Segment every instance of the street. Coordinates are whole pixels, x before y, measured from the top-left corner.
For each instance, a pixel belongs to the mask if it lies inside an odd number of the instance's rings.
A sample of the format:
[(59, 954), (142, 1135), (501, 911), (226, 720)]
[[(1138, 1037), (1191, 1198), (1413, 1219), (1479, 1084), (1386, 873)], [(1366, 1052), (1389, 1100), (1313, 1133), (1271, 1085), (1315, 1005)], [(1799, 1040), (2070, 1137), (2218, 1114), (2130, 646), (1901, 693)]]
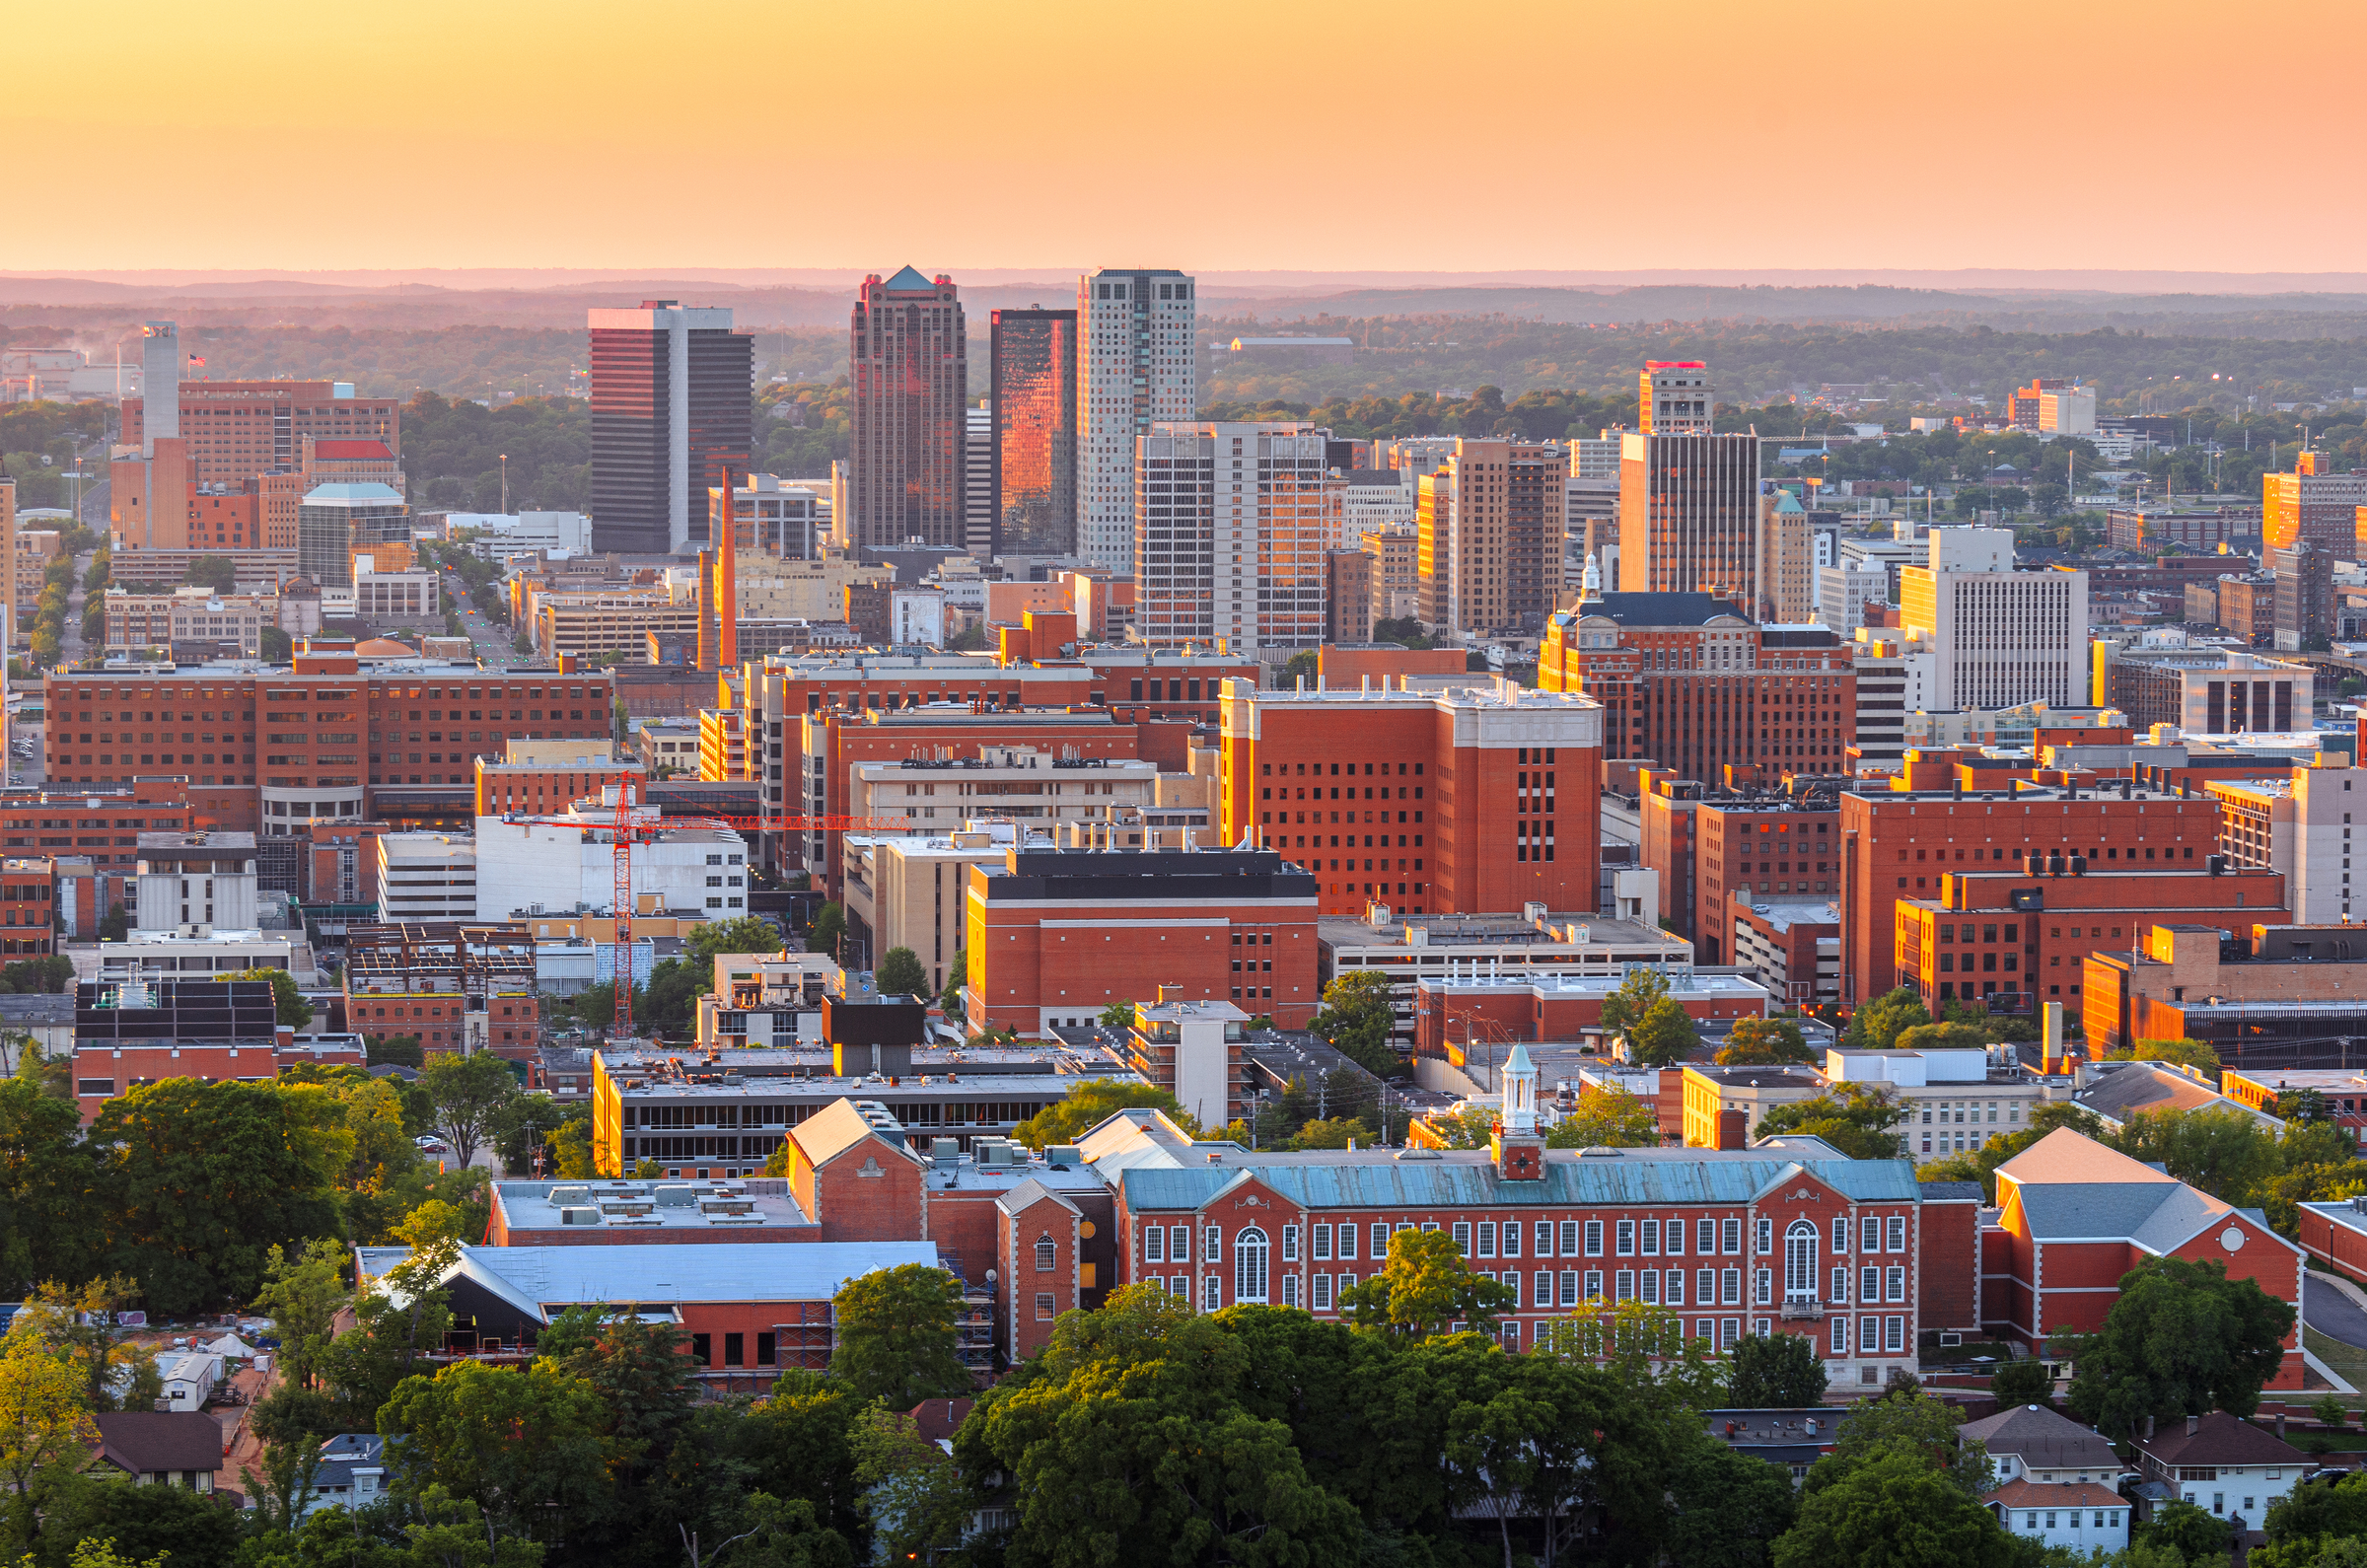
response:
[(446, 572), (442, 577), (444, 590), (470, 639), (474, 656), (480, 661), (496, 667), (504, 666), (516, 657), (512, 631), (480, 614), (469, 601), (467, 585), (457, 574)]

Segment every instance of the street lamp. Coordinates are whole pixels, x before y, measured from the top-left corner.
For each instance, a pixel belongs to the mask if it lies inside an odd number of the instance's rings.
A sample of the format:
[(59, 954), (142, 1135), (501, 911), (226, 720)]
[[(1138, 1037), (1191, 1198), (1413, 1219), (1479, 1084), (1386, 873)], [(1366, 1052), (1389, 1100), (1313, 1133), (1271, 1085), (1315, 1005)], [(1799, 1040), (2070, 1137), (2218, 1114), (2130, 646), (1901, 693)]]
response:
[(506, 465), (507, 462), (506, 454), (499, 454), (501, 479), (501, 512), (503, 516), (508, 516), (507, 495)]

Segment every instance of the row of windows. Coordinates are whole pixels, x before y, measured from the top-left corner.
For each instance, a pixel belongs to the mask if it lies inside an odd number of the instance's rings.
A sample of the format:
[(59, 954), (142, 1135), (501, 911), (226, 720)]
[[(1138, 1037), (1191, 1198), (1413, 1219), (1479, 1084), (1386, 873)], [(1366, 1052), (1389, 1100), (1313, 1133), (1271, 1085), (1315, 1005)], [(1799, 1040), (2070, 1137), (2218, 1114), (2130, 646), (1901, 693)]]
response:
[[(1700, 1255), (1740, 1255), (1744, 1246), (1740, 1217), (1694, 1219), (1647, 1217), (1613, 1220), (1457, 1221), (1449, 1232), (1458, 1249), (1468, 1258), (1522, 1256), (1525, 1242), (1533, 1256), (1604, 1256), (1608, 1243), (1614, 1256), (1683, 1256), (1689, 1250)], [(1417, 1228), (1413, 1221), (1314, 1223), (1307, 1238), (1311, 1257), (1319, 1261), (1357, 1258), (1361, 1243), (1375, 1261), (1386, 1257), (1392, 1234)], [(1904, 1253), (1908, 1240), (1904, 1215), (1832, 1218), (1829, 1245), (1834, 1252)], [(1148, 1224), (1141, 1229), (1142, 1256), (1146, 1262), (1193, 1262), (1193, 1226)], [(1199, 1240), (1199, 1261), (1216, 1262), (1225, 1254), (1222, 1227), (1209, 1225)], [(1295, 1262), (1300, 1256), (1300, 1226), (1281, 1226), (1282, 1258)], [(1765, 1256), (1774, 1250), (1772, 1220), (1756, 1221), (1756, 1252)], [(1807, 1227), (1812, 1251), (1819, 1233)], [(1440, 1228), (1433, 1221), (1417, 1227), (1432, 1232)], [(1796, 1237), (1807, 1222), (1799, 1222), (1789, 1234)]]

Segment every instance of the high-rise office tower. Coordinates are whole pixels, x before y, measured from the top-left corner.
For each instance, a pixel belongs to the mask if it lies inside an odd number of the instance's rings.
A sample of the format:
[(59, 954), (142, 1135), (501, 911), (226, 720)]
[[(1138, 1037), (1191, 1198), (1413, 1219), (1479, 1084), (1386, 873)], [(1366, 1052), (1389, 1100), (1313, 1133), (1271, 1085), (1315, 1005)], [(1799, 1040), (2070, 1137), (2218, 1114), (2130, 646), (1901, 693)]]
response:
[(985, 558), (994, 554), (995, 521), (993, 474), (994, 413), (990, 403), (965, 409), (964, 465), (964, 516), (967, 548), (973, 554)]
[(154, 412), (134, 425), (127, 407), (125, 456), (110, 460), (108, 497), (110, 539), (114, 550), (186, 547), (188, 497), (197, 477), (188, 442), (180, 436), (180, 389), (184, 360), (175, 321), (150, 321), (143, 323), (141, 349), (144, 406)]
[(993, 415), (992, 489), (996, 535), (994, 553), (1027, 556), (1072, 556), (1078, 553), (1079, 316), (1076, 310), (1001, 310), (992, 314), (991, 407)]
[[(1928, 564), (1901, 570), (1901, 623), (1909, 666), (1909, 702), (1927, 709), (1999, 709), (2036, 701), (2063, 707), (2080, 705), (2088, 689), (2089, 619), (2085, 571), (2016, 571), (2011, 530), (1944, 526), (1927, 532)], [(1914, 669), (1918, 659), (1928, 662), (1927, 673)]]
[(1807, 514), (1792, 491), (1783, 488), (1761, 498), (1757, 579), (1758, 600), (1752, 618), (1763, 623), (1802, 624), (1815, 619), (1814, 544)]
[(1490, 634), (1542, 626), (1562, 588), (1567, 497), (1567, 457), (1560, 447), (1542, 443), (1461, 439), (1441, 469), (1420, 479), (1415, 503), (1424, 620), (1446, 629)]
[(1712, 395), (1705, 367), (1698, 362), (1647, 362), (1639, 387), (1639, 421), (1644, 429), (1621, 437), (1618, 584), (1622, 592), (1702, 592), (1729, 599), (1750, 614), (1757, 606), (1760, 511), (1757, 437), (1747, 433), (1713, 434), (1711, 429)]
[(745, 469), (752, 448), (753, 338), (734, 331), (729, 308), (684, 308), (673, 300), (644, 300), (638, 309), (588, 311), (592, 375), (593, 475), (593, 545), (600, 552), (683, 554), (708, 541), (708, 491), (725, 465)]
[(849, 465), (851, 515), (840, 526), (841, 535), (853, 546), (897, 547), (914, 538), (929, 546), (963, 549), (968, 544), (964, 490), (967, 378), (966, 321), (958, 291), (949, 276), (928, 279), (907, 265), (884, 281), (875, 273), (863, 283), (849, 322), (854, 398), (853, 446)]
[(179, 343), (177, 323), (169, 321), (146, 321), (142, 328), (142, 408), (149, 411), (142, 429), (143, 457), (153, 457), (152, 440), (159, 437), (175, 438), (179, 437), (179, 392), (184, 363)]
[(1231, 652), (1246, 653), (1263, 647), (1315, 647), (1325, 638), (1327, 554), (1332, 542), (1339, 492), (1327, 482), (1326, 433), (1309, 424), (1285, 422), (1158, 423), (1139, 440), (1137, 477), (1136, 630), (1142, 642), (1158, 647), (1224, 637)]
[(1709, 434), (1712, 430), (1713, 397), (1705, 362), (1648, 361), (1639, 376), (1638, 427), (1644, 432), (1663, 434)]
[(1079, 556), (1120, 572), (1132, 569), (1136, 557), (1134, 469), (1137, 441), (1156, 422), (1190, 421), (1196, 413), (1195, 280), (1176, 270), (1108, 269), (1079, 280), (1078, 315), (1084, 368), (1079, 391)]
[(2338, 558), (2355, 559), (2357, 546), (2367, 535), (2359, 522), (2360, 509), (2367, 504), (2367, 474), (2334, 472), (2330, 453), (2307, 451), (2298, 454), (2294, 471), (2263, 473), (2263, 547), (2271, 551), (2305, 540)]

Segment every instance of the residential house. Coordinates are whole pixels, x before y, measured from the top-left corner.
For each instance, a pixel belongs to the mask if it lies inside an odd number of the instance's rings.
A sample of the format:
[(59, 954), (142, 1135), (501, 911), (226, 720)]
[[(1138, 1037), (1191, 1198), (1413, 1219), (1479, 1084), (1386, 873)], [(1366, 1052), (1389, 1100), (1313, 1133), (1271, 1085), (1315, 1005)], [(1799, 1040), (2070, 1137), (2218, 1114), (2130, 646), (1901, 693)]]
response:
[(1982, 1499), (2008, 1531), (2047, 1546), (2065, 1546), (2083, 1555), (2091, 1549), (2117, 1550), (2128, 1542), (2130, 1507), (2115, 1488), (2124, 1468), (2109, 1441), (2045, 1405), (2017, 1406), (1958, 1428), (1963, 1439), (1982, 1441), (1993, 1462), (1998, 1487)]
[(2114, 1131), (2123, 1129), (2135, 1115), (2174, 1109), (2183, 1111), (2231, 1110), (2252, 1118), (2272, 1133), (2282, 1133), (2283, 1122), (2249, 1104), (2221, 1093), (2211, 1079), (2197, 1071), (2167, 1062), (2099, 1063), (2094, 1081), (2074, 1094), (2074, 1104), (2094, 1114)]
[(2188, 1418), (2136, 1440), (2138, 1463), (2149, 1493), (2156, 1490), (2206, 1509), (2240, 1531), (2258, 1531), (2269, 1507), (2288, 1496), (2312, 1463), (2304, 1454), (2275, 1435), (2222, 1410), (2205, 1416)]
[(314, 1483), (314, 1494), (304, 1512), (308, 1515), (322, 1508), (336, 1505), (355, 1511), (384, 1499), (388, 1490), (384, 1438), (375, 1434), (338, 1434), (323, 1443)]
[(1734, 1451), (1756, 1457), (1786, 1470), (1796, 1487), (1803, 1484), (1809, 1469), (1817, 1460), (1832, 1452), (1839, 1421), (1835, 1411), (1827, 1406), (1794, 1408), (1750, 1408), (1714, 1409), (1708, 1412), (1709, 1435)]
[(210, 1494), (224, 1452), (222, 1427), (213, 1417), (194, 1411), (128, 1411), (100, 1413), (95, 1418), (102, 1441), (98, 1459), (130, 1476), (134, 1485), (174, 1485)]

